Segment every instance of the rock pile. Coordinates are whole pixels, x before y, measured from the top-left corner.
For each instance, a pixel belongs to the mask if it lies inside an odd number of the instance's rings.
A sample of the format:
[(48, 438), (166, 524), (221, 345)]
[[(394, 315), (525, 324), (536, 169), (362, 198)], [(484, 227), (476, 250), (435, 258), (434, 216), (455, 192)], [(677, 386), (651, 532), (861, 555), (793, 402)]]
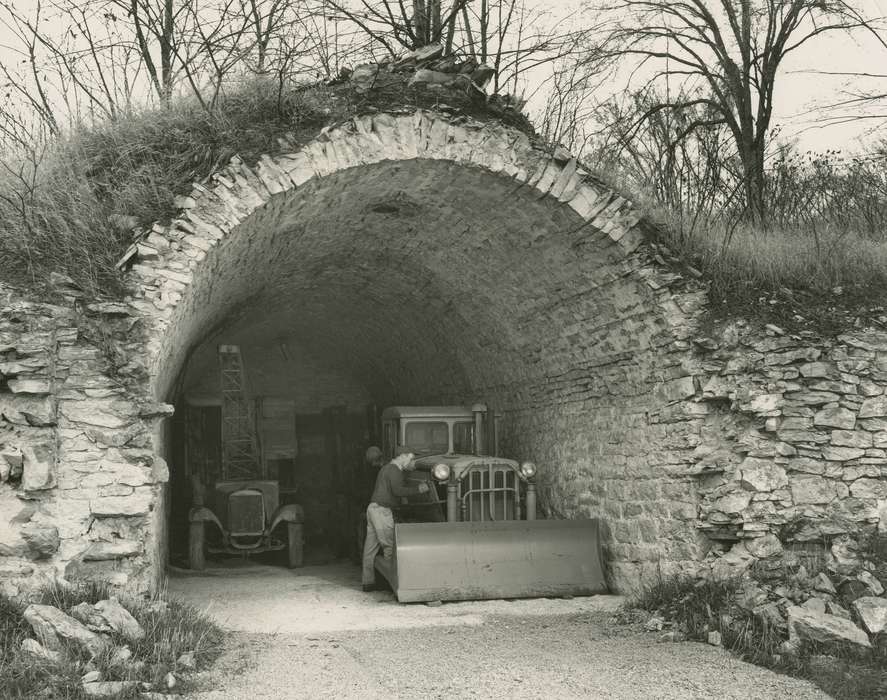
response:
[[(29, 657), (49, 667), (71, 661), (67, 657), (75, 650), (75, 656), (86, 655), (90, 660), (83, 668), (84, 672), (81, 680), (83, 692), (87, 697), (112, 698), (137, 688), (143, 695), (164, 697), (168, 696), (153, 693), (154, 685), (149, 682), (139, 682), (130, 678), (145, 669), (145, 662), (133, 658), (132, 649), (127, 645), (115, 646), (114, 639), (136, 643), (145, 638), (145, 629), (115, 597), (97, 602), (94, 606), (85, 602), (72, 607), (67, 614), (53, 605), (30, 604), (23, 613), (24, 618), (31, 626), (37, 639), (27, 638), (22, 641), (21, 649)], [(175, 666), (176, 673), (194, 671), (197, 665), (195, 652), (188, 651), (181, 654)], [(107, 657), (106, 672), (130, 680), (109, 680), (96, 665), (98, 656)], [(177, 685), (177, 676), (168, 671), (158, 688), (169, 691)]]
[(348, 80), (357, 94), (366, 94), (371, 91), (402, 84), (405, 77), (408, 86), (439, 92), (459, 91), (471, 98), (499, 107), (518, 112), (524, 107), (524, 101), (509, 94), (488, 94), (486, 89), (496, 74), (495, 69), (468, 56), (452, 55), (444, 56), (444, 48), (438, 44), (432, 44), (393, 60), (361, 65), (353, 71), (344, 71), (338, 80)]

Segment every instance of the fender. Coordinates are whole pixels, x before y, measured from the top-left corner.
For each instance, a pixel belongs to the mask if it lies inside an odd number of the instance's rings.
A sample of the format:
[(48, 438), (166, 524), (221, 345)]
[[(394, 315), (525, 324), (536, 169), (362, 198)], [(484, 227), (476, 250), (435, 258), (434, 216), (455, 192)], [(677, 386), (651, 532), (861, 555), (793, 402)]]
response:
[(189, 514), (189, 522), (193, 523), (197, 522), (214, 523), (223, 535), (227, 534), (221, 523), (217, 517), (209, 508), (202, 506), (195, 506), (190, 509)]
[(276, 526), (282, 522), (304, 523), (304, 511), (301, 505), (297, 504), (285, 504), (277, 508), (274, 513), (271, 520), (271, 526), (265, 531), (269, 533), (274, 530)]

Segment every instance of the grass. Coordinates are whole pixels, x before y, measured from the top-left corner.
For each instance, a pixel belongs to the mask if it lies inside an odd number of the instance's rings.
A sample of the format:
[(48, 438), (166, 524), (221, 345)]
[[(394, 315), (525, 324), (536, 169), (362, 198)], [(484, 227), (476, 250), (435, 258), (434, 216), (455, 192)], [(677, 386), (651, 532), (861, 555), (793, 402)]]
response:
[(385, 85), (365, 96), (358, 95), (347, 85), (292, 85), (282, 88), (276, 81), (256, 79), (227, 91), (210, 112), (188, 99), (177, 100), (169, 107), (136, 112), (91, 128), (82, 128), (51, 144), (44, 153), (6, 162), (0, 178), (0, 268), (4, 282), (43, 294), (51, 293), (46, 282), (51, 272), (66, 273), (91, 296), (122, 294), (121, 279), (114, 265), (130, 243), (133, 225), (147, 226), (156, 220), (167, 220), (175, 213), (174, 196), (189, 194), (193, 182), (202, 180), (237, 153), (248, 163), (256, 162), (261, 154), (292, 150), (316, 137), (322, 127), (367, 112), (396, 109), (399, 105), (427, 108), (457, 108), (459, 112), (483, 119), (497, 118), (527, 131), (533, 131), (523, 116), (462, 94), (447, 93), (445, 106), (438, 95), (408, 87), (403, 76), (393, 76)]
[(752, 314), (792, 328), (812, 325), (822, 331), (840, 330), (847, 325), (846, 319), (860, 315), (867, 320), (884, 315), (887, 302), (887, 240), (874, 240), (850, 230), (838, 230), (830, 226), (816, 233), (795, 229), (756, 229), (748, 225), (738, 226), (730, 235), (723, 225), (712, 224), (681, 237), (676, 226), (667, 227), (669, 245), (679, 258), (696, 262), (711, 284), (711, 301), (714, 308), (737, 314)]
[[(211, 620), (190, 606), (174, 601), (165, 606), (157, 605), (157, 601), (138, 598), (125, 598), (120, 601), (133, 615), (145, 630), (145, 638), (132, 644), (114, 632), (110, 634), (113, 646), (92, 661), (104, 680), (139, 680), (160, 684), (167, 672), (177, 672), (176, 661), (186, 651), (194, 651), (198, 668), (206, 667), (219, 655), (222, 633)], [(39, 697), (49, 697), (64, 700), (78, 700), (84, 697), (80, 680), (87, 667), (88, 658), (76, 648), (67, 648), (64, 662), (35, 661), (20, 651), (21, 640), (34, 636), (31, 627), (21, 616), (28, 602), (53, 605), (65, 611), (82, 602), (94, 603), (111, 596), (110, 588), (100, 583), (85, 583), (68, 588), (52, 584), (37, 591), (27, 601), (12, 599), (0, 593), (0, 676), (5, 700), (24, 700)], [(133, 663), (122, 665), (111, 663), (114, 648), (125, 645), (131, 647)], [(176, 687), (187, 689), (187, 683)]]
[(724, 580), (698, 579), (679, 575), (670, 577), (661, 576), (643, 588), (627, 605), (627, 614), (639, 610), (662, 616), (691, 640), (707, 641), (709, 631), (721, 632), (723, 647), (745, 660), (783, 673), (811, 680), (837, 700), (883, 700), (887, 695), (887, 634), (875, 639), (871, 653), (862, 653), (850, 647), (830, 646), (826, 649), (806, 644), (797, 656), (786, 656), (780, 647), (786, 638), (785, 631), (737, 605), (734, 598), (744, 584), (740, 578)]

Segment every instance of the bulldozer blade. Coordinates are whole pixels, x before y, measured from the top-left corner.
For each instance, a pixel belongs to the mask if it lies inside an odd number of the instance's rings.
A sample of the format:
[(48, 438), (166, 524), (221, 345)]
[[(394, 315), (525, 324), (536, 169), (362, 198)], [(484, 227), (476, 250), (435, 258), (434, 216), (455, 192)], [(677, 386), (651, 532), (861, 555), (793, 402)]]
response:
[(607, 592), (601, 552), (600, 522), (596, 519), (582, 520), (557, 520), (396, 524), (394, 558), (381, 568), (400, 602), (442, 601), (589, 595)]

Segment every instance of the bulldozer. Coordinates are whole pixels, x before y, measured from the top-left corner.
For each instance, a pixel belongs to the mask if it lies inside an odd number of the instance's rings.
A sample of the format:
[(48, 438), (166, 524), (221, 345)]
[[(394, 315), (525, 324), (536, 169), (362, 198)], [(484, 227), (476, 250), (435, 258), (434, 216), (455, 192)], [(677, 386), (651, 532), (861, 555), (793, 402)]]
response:
[(383, 456), (390, 459), (397, 444), (410, 447), (416, 456), (416, 469), (408, 473), (408, 480), (427, 482), (430, 488), (425, 494), (408, 500), (395, 510), (395, 545), (392, 552), (379, 554), (374, 561), (375, 571), (387, 581), (399, 602), (418, 602), (589, 595), (608, 592), (601, 548), (601, 522), (597, 519), (559, 520), (537, 519), (536, 486), (537, 465), (529, 461), (519, 462), (498, 456), (498, 416), (484, 404), (469, 406), (392, 406), (381, 412)]

